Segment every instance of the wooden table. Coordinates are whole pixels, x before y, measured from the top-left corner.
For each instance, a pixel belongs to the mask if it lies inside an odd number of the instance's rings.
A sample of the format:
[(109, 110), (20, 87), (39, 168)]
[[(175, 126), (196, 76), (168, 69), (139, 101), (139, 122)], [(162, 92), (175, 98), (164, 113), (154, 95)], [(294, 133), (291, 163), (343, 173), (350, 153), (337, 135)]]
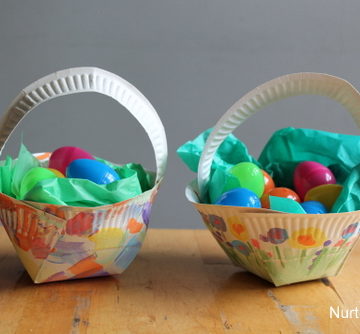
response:
[(360, 333), (360, 319), (329, 319), (329, 307), (353, 308), (360, 304), (360, 245), (354, 252), (339, 277), (277, 288), (265, 281), (232, 265), (207, 230), (149, 230), (145, 243), (138, 257), (124, 274), (117, 276), (38, 285), (33, 284), (20, 263), (2, 227), (0, 227), (0, 334), (15, 333), (53, 334), (76, 333), (117, 333), (180, 333), (184, 334), (219, 333)]

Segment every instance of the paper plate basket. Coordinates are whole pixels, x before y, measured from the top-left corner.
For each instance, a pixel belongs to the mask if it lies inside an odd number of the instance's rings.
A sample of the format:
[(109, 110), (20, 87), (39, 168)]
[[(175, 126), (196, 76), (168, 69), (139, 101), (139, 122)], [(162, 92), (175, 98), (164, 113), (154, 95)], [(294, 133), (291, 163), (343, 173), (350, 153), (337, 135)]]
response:
[(235, 103), (216, 124), (207, 141), (199, 163), (197, 182), (190, 183), (186, 190), (187, 199), (193, 204), (200, 214), (205, 224), (233, 263), (279, 286), (304, 281), (337, 275), (344, 264), (359, 237), (360, 227), (360, 211), (335, 214), (290, 214), (261, 209), (255, 209), (205, 204), (200, 201), (206, 193), (214, 154), (225, 138), (249, 117), (269, 103), (292, 96), (309, 94), (327, 96), (342, 104), (352, 115), (356, 123), (360, 126), (360, 94), (353, 86), (344, 80), (333, 76), (315, 73), (298, 73), (283, 76), (270, 81), (256, 88)]
[[(154, 149), (157, 167), (156, 176), (153, 188), (132, 199), (111, 205), (86, 208), (55, 205), (20, 201), (0, 193), (0, 218), (24, 266), (34, 282), (38, 283), (115, 274), (123, 272), (137, 255), (146, 234), (152, 204), (155, 198), (166, 167), (167, 155), (167, 143), (163, 125), (155, 110), (148, 100), (132, 85), (115, 74), (96, 68), (87, 67), (68, 69), (47, 76), (26, 87), (14, 100), (0, 123), (0, 147), (3, 148), (9, 136), (23, 117), (38, 105), (55, 97), (84, 92), (93, 92), (106, 95), (114, 99), (126, 108), (140, 123), (148, 134)], [(47, 154), (38, 158), (47, 159)]]

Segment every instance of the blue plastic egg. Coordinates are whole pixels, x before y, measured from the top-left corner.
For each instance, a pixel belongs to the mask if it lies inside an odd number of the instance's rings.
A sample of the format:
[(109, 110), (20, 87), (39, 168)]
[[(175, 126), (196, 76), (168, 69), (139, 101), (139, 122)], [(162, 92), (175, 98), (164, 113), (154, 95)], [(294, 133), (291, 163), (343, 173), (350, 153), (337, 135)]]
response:
[(219, 200), (217, 200), (215, 204), (232, 206), (247, 207), (261, 208), (261, 203), (259, 197), (253, 192), (252, 191), (245, 188), (235, 188), (222, 194), (222, 195)]
[(96, 160), (86, 159), (77, 159), (72, 162), (67, 168), (66, 173), (67, 177), (72, 178), (76, 178), (87, 179), (95, 183), (100, 184), (108, 184), (120, 179), (119, 175), (110, 167), (103, 163)]
[(327, 209), (326, 208), (321, 202), (315, 201), (306, 201), (302, 203), (301, 204), (301, 205), (306, 212), (306, 213), (311, 214), (321, 214), (328, 213)]

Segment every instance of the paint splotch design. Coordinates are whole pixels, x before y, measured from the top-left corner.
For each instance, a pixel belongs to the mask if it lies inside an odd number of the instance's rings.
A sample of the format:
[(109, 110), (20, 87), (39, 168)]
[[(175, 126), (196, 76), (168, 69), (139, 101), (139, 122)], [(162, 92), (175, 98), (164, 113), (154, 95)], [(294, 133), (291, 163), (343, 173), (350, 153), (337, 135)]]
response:
[(149, 222), (152, 204), (155, 199), (158, 188), (158, 184), (153, 189), (138, 196), (133, 199), (107, 206), (91, 208), (81, 208), (38, 203), (30, 203), (19, 201), (4, 194), (0, 194), (0, 218), (20, 258), (33, 280), (37, 283), (118, 274), (124, 271), (136, 257), (143, 243)]

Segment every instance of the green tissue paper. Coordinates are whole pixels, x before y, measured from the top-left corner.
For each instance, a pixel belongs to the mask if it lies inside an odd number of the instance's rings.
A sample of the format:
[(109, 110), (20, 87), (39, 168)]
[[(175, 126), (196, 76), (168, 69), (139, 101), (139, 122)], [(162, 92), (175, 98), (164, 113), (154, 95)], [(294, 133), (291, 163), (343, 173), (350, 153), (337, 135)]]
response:
[[(343, 186), (343, 190), (334, 204), (331, 213), (352, 211), (360, 209), (360, 136), (333, 133), (319, 130), (288, 127), (275, 132), (265, 146), (257, 160), (250, 155), (245, 144), (232, 135), (228, 136), (221, 145), (216, 153), (212, 166), (208, 194), (208, 203), (215, 203), (222, 193), (230, 189), (237, 183), (233, 176), (228, 172), (230, 168), (241, 162), (247, 161), (252, 162), (268, 172), (275, 180), (277, 186), (293, 188), (293, 172), (298, 163), (305, 161), (316, 161), (330, 168), (334, 174), (338, 183)], [(198, 164), (207, 139), (212, 129), (208, 129), (193, 140), (187, 142), (178, 149), (177, 153), (182, 160), (193, 172), (197, 172)]]
[(0, 187), (1, 192), (17, 199), (52, 204), (82, 207), (91, 207), (111, 204), (119, 202), (135, 197), (152, 188), (154, 181), (154, 176), (150, 173), (146, 172), (141, 165), (132, 163), (126, 164), (122, 166), (115, 165), (105, 160), (98, 158), (97, 159), (115, 169), (121, 178), (120, 180), (104, 185), (100, 185), (86, 179), (62, 178), (49, 179), (41, 181), (22, 197), (20, 195), (20, 184), (25, 174), (33, 167), (48, 167), (41, 165), (40, 161), (31, 154), (22, 143), (17, 160), (7, 157), (5, 161), (0, 162)]

